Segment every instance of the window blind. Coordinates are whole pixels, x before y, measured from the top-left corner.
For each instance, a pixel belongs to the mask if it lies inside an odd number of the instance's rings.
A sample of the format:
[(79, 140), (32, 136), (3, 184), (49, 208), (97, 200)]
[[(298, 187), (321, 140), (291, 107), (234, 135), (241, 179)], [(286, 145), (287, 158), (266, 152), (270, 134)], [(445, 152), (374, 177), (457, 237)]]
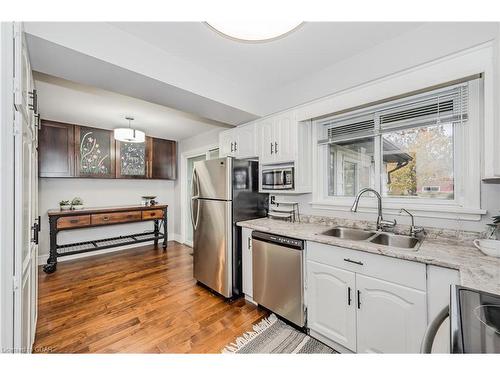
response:
[(343, 120), (335, 120), (324, 123), (324, 125), (327, 129), (327, 139), (322, 142), (329, 142), (327, 143), (338, 142), (345, 140), (359, 139), (374, 136), (375, 134), (375, 122), (373, 114), (365, 115), (349, 117)]
[(441, 123), (462, 123), (467, 120), (468, 94), (468, 84), (463, 84), (447, 90), (433, 93), (417, 99), (405, 101), (394, 106), (381, 111), (377, 113), (379, 120), (381, 132), (407, 128), (437, 125)]
[(436, 125), (443, 123), (464, 123), (468, 118), (468, 101), (469, 95), (468, 88), (469, 82), (435, 90), (403, 99), (385, 103), (382, 105), (364, 109), (363, 114), (344, 114), (340, 116), (335, 116), (321, 121), (320, 125), (326, 130), (326, 139), (319, 140), (317, 144), (328, 144), (374, 136), (378, 134), (402, 129)]

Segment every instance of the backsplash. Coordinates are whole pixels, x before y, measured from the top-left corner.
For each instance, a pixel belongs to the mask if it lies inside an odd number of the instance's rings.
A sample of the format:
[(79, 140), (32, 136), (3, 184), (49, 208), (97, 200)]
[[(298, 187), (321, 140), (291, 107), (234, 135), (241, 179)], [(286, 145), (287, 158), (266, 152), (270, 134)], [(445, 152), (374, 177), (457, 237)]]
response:
[[(442, 240), (447, 242), (454, 241), (457, 243), (464, 244), (464, 243), (471, 244), (473, 240), (484, 236), (483, 232), (468, 231), (451, 229), (429, 228), (423, 227), (425, 228), (426, 238), (432, 239), (438, 241)], [(376, 222), (372, 221), (354, 220), (342, 218), (308, 215), (300, 215), (300, 222), (305, 223), (320, 224), (328, 226), (338, 226), (362, 229), (376, 230)], [(395, 233), (400, 234), (409, 234), (410, 226), (406, 225), (397, 224), (394, 230)]]

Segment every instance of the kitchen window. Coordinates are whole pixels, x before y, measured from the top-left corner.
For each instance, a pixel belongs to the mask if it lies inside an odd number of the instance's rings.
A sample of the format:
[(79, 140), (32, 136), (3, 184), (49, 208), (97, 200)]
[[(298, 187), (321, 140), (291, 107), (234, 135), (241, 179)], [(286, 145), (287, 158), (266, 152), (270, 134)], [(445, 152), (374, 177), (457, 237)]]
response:
[[(382, 195), (385, 207), (406, 207), (416, 210), (432, 209), (453, 212), (479, 210), (480, 160), (479, 156), (481, 92), (482, 82), (480, 78), (471, 80), (387, 102), (374, 106), (315, 121), (318, 154), (316, 160), (318, 183), (313, 192), (313, 205), (336, 206), (349, 206), (359, 190), (366, 187), (374, 188)], [(467, 180), (475, 175), (475, 181)]]

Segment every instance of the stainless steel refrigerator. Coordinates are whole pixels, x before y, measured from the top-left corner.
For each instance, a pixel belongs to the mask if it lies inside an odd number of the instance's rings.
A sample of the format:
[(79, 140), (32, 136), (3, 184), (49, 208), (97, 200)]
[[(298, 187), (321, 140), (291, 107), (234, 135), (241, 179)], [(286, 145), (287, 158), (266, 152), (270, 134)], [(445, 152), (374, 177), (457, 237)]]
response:
[(241, 229), (234, 224), (239, 221), (247, 220), (267, 216), (268, 194), (258, 193), (258, 162), (249, 160), (238, 160), (229, 157), (217, 159), (195, 162), (192, 181), (191, 216), (193, 227), (193, 245), (194, 279), (227, 298), (235, 297), (241, 294)]

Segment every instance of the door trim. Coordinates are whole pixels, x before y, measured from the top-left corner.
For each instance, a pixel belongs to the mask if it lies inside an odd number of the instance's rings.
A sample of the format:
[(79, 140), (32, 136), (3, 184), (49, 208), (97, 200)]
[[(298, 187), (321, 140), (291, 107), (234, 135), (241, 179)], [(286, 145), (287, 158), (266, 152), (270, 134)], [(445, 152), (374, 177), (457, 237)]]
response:
[(0, 27), (1, 48), (0, 67), (0, 80), (2, 84), (0, 88), (0, 153), (2, 157), (0, 161), (3, 173), (0, 177), (0, 211), (12, 220), (2, 220), (0, 230), (0, 323), (2, 328), (0, 338), (0, 348), (7, 350), (14, 348), (14, 300), (13, 296), (14, 290), (13, 279), (14, 255), (14, 145), (13, 126), (14, 122), (13, 81), (12, 77), (13, 65), (13, 22), (1, 22)]
[(184, 244), (186, 241), (187, 226), (186, 224), (189, 219), (190, 212), (190, 208), (186, 206), (185, 202), (187, 201), (187, 159), (206, 154), (212, 149), (220, 147), (218, 143), (214, 143), (181, 153), (180, 168), (180, 204), (179, 202), (180, 210), (180, 236), (179, 241)]

